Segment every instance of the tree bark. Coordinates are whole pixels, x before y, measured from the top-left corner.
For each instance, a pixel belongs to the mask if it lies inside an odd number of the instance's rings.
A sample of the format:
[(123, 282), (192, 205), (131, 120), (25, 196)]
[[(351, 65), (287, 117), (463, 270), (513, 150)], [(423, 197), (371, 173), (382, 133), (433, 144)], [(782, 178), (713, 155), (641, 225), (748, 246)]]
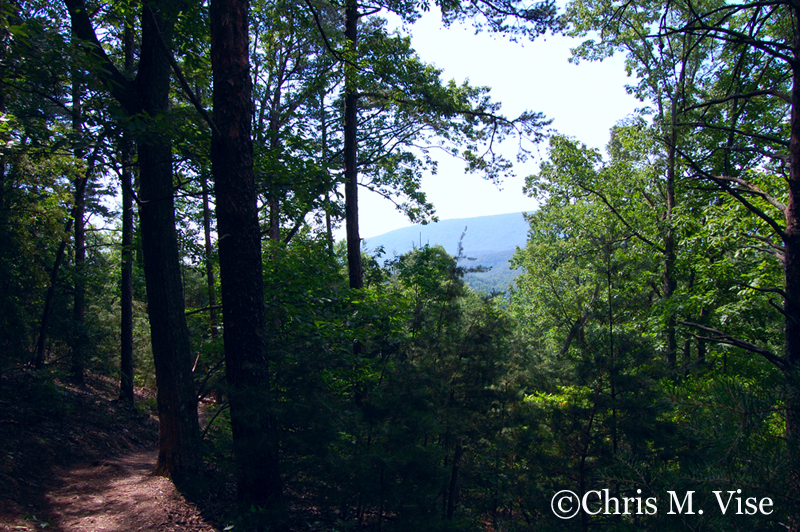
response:
[[(171, 140), (165, 131), (157, 129), (138, 139), (140, 172), (140, 221), (149, 317), (158, 391), (158, 404), (160, 428), (158, 458), (155, 473), (180, 478), (198, 473), (201, 464), (200, 439), (196, 398), (191, 370), (193, 361), (185, 315), (185, 305), (180, 266), (179, 246), (175, 226)], [(158, 41), (162, 38), (169, 42), (172, 25), (166, 20), (174, 20), (176, 13), (164, 13), (168, 9), (174, 7), (170, 1), (151, 1), (143, 6), (141, 55), (137, 80), (143, 111), (147, 117), (155, 117), (168, 113), (171, 70), (170, 60)]]
[[(180, 261), (174, 213), (171, 140), (164, 130), (155, 128), (138, 135), (140, 194), (140, 222), (142, 237), (142, 249), (157, 387), (160, 430), (158, 459), (155, 472), (180, 480), (195, 475), (201, 467), (200, 437), (195, 390), (191, 372), (192, 362), (180, 271)], [(128, 118), (157, 117), (168, 112), (171, 69), (168, 55), (162, 43), (169, 45), (172, 27), (168, 20), (175, 21), (179, 13), (179, 2), (172, 0), (151, 0), (143, 6), (140, 62), (136, 80), (132, 82), (116, 69), (96, 37), (83, 0), (65, 0), (77, 37), (90, 44), (82, 49), (98, 65), (92, 72), (122, 106)]]
[[(75, 180), (74, 205), (73, 209), (74, 245), (74, 271), (73, 330), (71, 366), (71, 375), (74, 381), (80, 385), (84, 385), (84, 376), (86, 349), (85, 312), (86, 300), (85, 263), (86, 256), (85, 237), (85, 192), (90, 173), (87, 167)], [(83, 129), (83, 114), (81, 102), (81, 84), (77, 67), (73, 65), (72, 76), (72, 126), (73, 134), (79, 138)], [(84, 159), (85, 151), (79, 147), (74, 150), (74, 158), (79, 161)], [(73, 29), (73, 39), (75, 34)]]
[(357, 0), (347, 0), (345, 4), (345, 36), (347, 43), (347, 51), (344, 64), (345, 80), (344, 135), (344, 173), (345, 195), (345, 211), (349, 283), (351, 288), (358, 289), (363, 288), (363, 272), (361, 260), (361, 243), (359, 228), (358, 205), (357, 146), (357, 119), (358, 89), (356, 84), (357, 52), (357, 28), (359, 16)]
[(229, 387), (231, 420), (237, 469), (238, 498), (242, 503), (274, 508), (280, 506), (281, 482), (278, 455), (277, 428), (272, 409), (270, 376), (264, 338), (266, 322), (257, 199), (252, 157), (251, 122), (251, 84), (249, 72), (248, 23), (248, 0), (213, 0), (211, 4), (211, 51), (214, 86), (213, 102), (215, 127), (212, 137), (212, 169), (215, 181), (216, 205), (219, 239), (219, 252), (226, 372)]
[[(122, 212), (121, 294), (120, 394), (120, 400), (133, 407), (134, 402), (134, 390), (133, 386), (134, 372), (133, 349), (133, 192), (133, 181), (132, 176), (134, 147), (128, 132), (123, 132), (120, 144), (121, 166)], [(125, 68), (127, 72), (133, 71), (133, 58), (134, 38), (131, 19), (125, 22), (123, 40), (125, 59)]]
[[(786, 411), (786, 432), (789, 463), (788, 480), (789, 500), (796, 500), (800, 495), (800, 374), (800, 302), (800, 6), (794, 6), (794, 41), (792, 70), (793, 82), (791, 101), (792, 105), (790, 121), (789, 196), (785, 212), (786, 226), (784, 243), (786, 295), (785, 300), (785, 343)], [(789, 523), (789, 529), (795, 532), (800, 529), (800, 519), (794, 514)]]
[(216, 294), (216, 286), (213, 259), (213, 245), (211, 241), (211, 215), (209, 205), (209, 194), (207, 177), (205, 174), (201, 177), (202, 183), (203, 219), (205, 262), (207, 281), (207, 290), (209, 302), (209, 322), (211, 337), (216, 339), (218, 324)]

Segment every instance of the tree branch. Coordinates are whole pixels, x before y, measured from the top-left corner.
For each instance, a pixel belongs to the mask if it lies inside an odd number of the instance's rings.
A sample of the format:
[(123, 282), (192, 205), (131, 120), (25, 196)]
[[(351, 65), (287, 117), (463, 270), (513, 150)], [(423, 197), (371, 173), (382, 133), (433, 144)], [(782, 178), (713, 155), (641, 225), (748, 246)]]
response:
[(730, 187), (727, 181), (719, 179), (718, 177), (710, 174), (701, 169), (695, 161), (679, 148), (675, 147), (676, 153), (678, 153), (700, 177), (710, 181), (718, 185), (721, 190), (729, 194), (739, 201), (742, 205), (769, 225), (781, 239), (785, 242), (787, 237), (783, 229), (775, 219), (748, 201), (741, 195), (739, 190)]
[(184, 316), (188, 316), (202, 312), (207, 311), (214, 309), (220, 309), (223, 307), (220, 305), (212, 305), (210, 306), (186, 312)]
[[(304, 0), (305, 3), (311, 11), (313, 18), (322, 38), (326, 48), (334, 57), (338, 61), (349, 63), (345, 57), (339, 52), (334, 49), (330, 43), (330, 42), (320, 20), (319, 15), (310, 0)], [(352, 66), (356, 66), (351, 64)]]
[(780, 202), (772, 196), (754, 185), (741, 178), (725, 176), (714, 176), (715, 180), (732, 182), (746, 188), (740, 191), (759, 196), (761, 197), (783, 213), (785, 213), (786, 205)]
[(599, 293), (600, 285), (597, 284), (591, 299), (585, 308), (580, 317), (571, 327), (559, 353), (558, 357), (563, 357), (567, 352), (574, 338), (580, 333), (584, 326), (594, 303)]
[(746, 288), (754, 290), (759, 292), (770, 293), (775, 293), (780, 295), (785, 298), (788, 297), (786, 293), (783, 289), (777, 288), (763, 288), (752, 286), (748, 284), (744, 283), (734, 283), (737, 285)]
[(665, 249), (659, 246), (634, 229), (608, 200), (603, 194), (590, 188), (579, 182), (577, 185), (582, 189), (598, 197), (612, 212), (632, 233), (634, 236), (663, 254), (665, 253)]
[(99, 65), (97, 72), (99, 79), (129, 114), (138, 114), (143, 107), (131, 80), (125, 77), (115, 66), (104, 50), (97, 37), (88, 15), (84, 0), (64, 0), (69, 12), (75, 36), (79, 39), (88, 43), (87, 53), (95, 58)]
[(788, 369), (784, 359), (763, 348), (744, 340), (738, 339), (723, 331), (702, 325), (696, 323), (678, 320), (679, 324), (694, 328), (713, 335), (714, 336), (694, 336), (699, 339), (734, 346), (760, 355), (777, 367), (782, 370)]
[(210, 127), (214, 135), (222, 136), (212, 118), (192, 90), (184, 76), (181, 69), (166, 42), (160, 29), (156, 18), (149, 3), (145, 2), (145, 11), (149, 14), (152, 24), (157, 30), (158, 42), (163, 52), (168, 59), (175, 74), (183, 90), (195, 108)]
[(758, 90), (753, 92), (731, 94), (721, 98), (710, 100), (697, 104), (689, 106), (684, 109), (684, 112), (696, 109), (709, 107), (715, 105), (738, 99), (747, 99), (759, 96), (774, 96), (784, 101), (788, 104), (791, 104), (791, 98), (790, 94), (775, 90)]

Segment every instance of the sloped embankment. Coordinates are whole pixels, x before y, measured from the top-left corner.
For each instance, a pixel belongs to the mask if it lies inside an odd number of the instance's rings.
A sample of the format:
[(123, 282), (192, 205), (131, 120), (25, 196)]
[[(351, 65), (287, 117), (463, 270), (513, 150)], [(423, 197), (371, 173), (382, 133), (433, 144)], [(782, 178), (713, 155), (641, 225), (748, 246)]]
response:
[[(84, 388), (76, 388), (28, 371), (18, 371), (0, 378), (0, 530), (40, 530), (44, 528), (71, 532), (80, 530), (107, 531), (165, 530), (209, 532), (215, 530), (203, 518), (197, 509), (180, 495), (169, 480), (151, 475), (157, 454), (157, 422), (152, 416), (131, 411), (115, 400), (116, 390), (112, 381), (91, 377)], [(146, 390), (138, 390), (138, 400), (146, 400)]]

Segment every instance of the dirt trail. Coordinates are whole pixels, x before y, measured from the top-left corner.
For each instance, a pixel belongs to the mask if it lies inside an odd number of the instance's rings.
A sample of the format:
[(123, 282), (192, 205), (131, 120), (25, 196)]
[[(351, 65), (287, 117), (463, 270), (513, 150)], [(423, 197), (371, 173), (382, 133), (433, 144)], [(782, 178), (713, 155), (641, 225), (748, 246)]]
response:
[(156, 459), (156, 451), (140, 451), (131, 453), (106, 461), (101, 461), (55, 470), (55, 479), (61, 486), (47, 493), (45, 497), (49, 504), (52, 523), (55, 529), (65, 532), (92, 531), (123, 532), (146, 531), (166, 531), (211, 532), (216, 530), (204, 520), (197, 509), (179, 494), (172, 483), (165, 478), (151, 475)]
[(62, 532), (128, 532), (149, 531), (218, 532), (201, 515), (196, 507), (185, 500), (168, 479), (151, 474), (158, 454), (154, 449), (127, 453), (112, 459), (55, 468), (49, 486), (45, 489), (37, 511), (10, 519), (0, 515), (0, 531), (51, 530)]
[[(157, 422), (153, 416), (133, 411), (116, 401), (116, 386), (113, 380), (93, 377), (85, 388), (78, 388), (55, 382), (26, 370), (0, 378), (0, 532), (53, 530), (62, 532), (95, 531), (124, 532), (150, 531), (211, 532), (216, 530), (194, 505), (186, 501), (168, 479), (151, 475), (157, 456)], [(140, 389), (137, 401), (145, 402), (149, 397)]]

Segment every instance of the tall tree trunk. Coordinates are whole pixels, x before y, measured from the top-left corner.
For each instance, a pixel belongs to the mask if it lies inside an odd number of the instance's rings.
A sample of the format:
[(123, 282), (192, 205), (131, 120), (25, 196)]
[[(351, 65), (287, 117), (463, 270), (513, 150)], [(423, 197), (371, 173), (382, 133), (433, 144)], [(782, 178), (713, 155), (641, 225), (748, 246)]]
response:
[[(322, 145), (322, 162), (327, 168), (328, 160), (328, 117), (325, 111), (325, 91), (319, 93), (319, 113), (320, 129)], [(331, 222), (330, 196), (326, 189), (325, 194), (325, 233), (327, 236), (328, 250), (332, 258), (335, 254), (333, 247), (333, 225)]]
[(257, 201), (252, 155), (251, 124), (251, 84), (249, 72), (248, 23), (248, 0), (213, 0), (211, 4), (211, 51), (214, 88), (213, 102), (215, 127), (212, 136), (212, 166), (215, 182), (221, 280), (226, 371), (229, 387), (231, 420), (237, 469), (238, 497), (242, 503), (278, 508), (281, 498), (281, 484), (278, 455), (277, 427), (272, 408), (269, 367), (264, 338), (266, 323)]
[[(4, 247), (3, 236), (2, 232), (6, 225), (6, 212), (5, 205), (6, 183), (5, 177), (6, 169), (6, 156), (4, 152), (0, 154), (0, 264), (2, 264)], [(0, 19), (0, 79), (5, 79), (5, 71), (4, 66), (7, 53), (6, 50), (9, 38), (8, 25), (5, 20)], [(6, 341), (5, 336), (8, 332), (4, 331), (0, 331), (0, 377), (2, 377), (3, 367), (3, 346)], [(0, 113), (5, 113), (6, 109), (6, 99), (4, 87), (0, 86)], [(0, 281), (0, 300), (4, 299), (4, 292)], [(3, 303), (0, 301), (0, 311), (3, 311)]]
[(455, 508), (457, 500), (457, 493), (458, 477), (461, 459), (463, 452), (463, 437), (459, 437), (456, 443), (453, 456), (453, 461), (448, 489), (446, 517), (447, 520), (452, 520), (454, 516)]
[[(120, 399), (132, 407), (134, 400), (133, 380), (134, 376), (133, 351), (133, 194), (133, 181), (132, 177), (133, 161), (133, 144), (128, 133), (124, 131), (120, 143), (121, 165), (122, 213), (121, 293), (120, 395)], [(125, 57), (125, 70), (130, 73), (133, 69), (134, 55), (134, 39), (131, 16), (124, 25), (123, 41)]]
[[(327, 117), (325, 107), (325, 94), (321, 91), (319, 99), (320, 106), (321, 148), (321, 156), (323, 164), (327, 165), (328, 157), (327, 128)], [(325, 191), (325, 221), (328, 249), (331, 257), (335, 256), (330, 207), (330, 201), (329, 192)]]
[(345, 211), (349, 281), (350, 287), (358, 290), (363, 287), (363, 272), (361, 260), (361, 245), (359, 229), (358, 204), (357, 155), (357, 117), (358, 89), (356, 85), (357, 51), (357, 29), (359, 16), (357, 0), (346, 0), (345, 7), (345, 34), (347, 50), (344, 63), (345, 81), (344, 134), (344, 173), (345, 195)]
[(665, 189), (666, 209), (664, 220), (666, 228), (664, 239), (664, 268), (663, 272), (664, 296), (669, 306), (666, 327), (667, 350), (666, 357), (668, 366), (673, 369), (677, 367), (677, 358), (678, 344), (676, 328), (677, 322), (676, 313), (671, 302), (678, 285), (676, 271), (676, 236), (674, 214), (676, 207), (676, 185), (678, 169), (678, 143), (680, 139), (680, 122), (679, 115), (683, 113), (686, 105), (686, 93), (685, 86), (687, 78), (691, 79), (689, 57), (684, 54), (677, 66), (679, 70), (675, 93), (669, 95), (669, 123), (664, 140), (667, 150), (667, 161)]
[[(280, 105), (282, 94), (280, 76), (276, 88), (271, 107), (269, 119), (269, 147), (270, 151), (276, 159), (280, 146), (279, 140), (280, 116)], [(271, 240), (276, 243), (280, 241), (280, 201), (277, 183), (273, 183), (268, 195), (269, 211), (269, 230), (268, 235)]]
[[(793, 85), (791, 99), (792, 105), (790, 122), (789, 195), (786, 210), (786, 225), (784, 245), (786, 294), (785, 301), (785, 352), (786, 400), (786, 432), (789, 463), (788, 477), (789, 501), (800, 499), (800, 240), (800, 6), (794, 6), (794, 42), (792, 71), (793, 77)], [(795, 511), (789, 523), (789, 529), (796, 532), (800, 529), (800, 519)]]
[(609, 383), (611, 399), (612, 417), (611, 415), (612, 448), (613, 454), (616, 455), (618, 450), (618, 424), (617, 419), (616, 388), (617, 376), (614, 341), (614, 317), (612, 271), (612, 242), (606, 242), (605, 254), (607, 290), (608, 322), (609, 370)]
[(209, 194), (207, 177), (204, 173), (201, 178), (202, 188), (203, 214), (204, 247), (205, 253), (205, 263), (207, 282), (207, 291), (209, 302), (209, 322), (211, 335), (212, 339), (217, 337), (218, 317), (217, 318), (216, 286), (213, 259), (213, 245), (211, 239), (211, 215), (209, 205)]
[[(69, 218), (66, 222), (62, 239), (57, 250), (53, 266), (50, 273), (50, 282), (46, 295), (34, 360), (34, 369), (43, 369), (45, 361), (45, 349), (47, 333), (53, 305), (60, 267), (65, 257), (70, 233), (73, 231), (74, 221), (79, 218), (78, 205), (73, 205)], [(83, 196), (88, 177), (92, 173), (97, 153), (96, 148), (87, 162), (84, 179), (77, 179), (75, 183), (75, 198)], [(82, 380), (82, 370), (78, 378)]]
[[(706, 349), (707, 347), (706, 340), (702, 339), (697, 339), (697, 364), (701, 365), (705, 364)], [(708, 320), (709, 314), (710, 312), (708, 307), (703, 307), (701, 310), (700, 317), (698, 321), (701, 325), (706, 325)]]
[[(75, 180), (74, 205), (73, 209), (74, 227), (74, 262), (75, 270), (73, 312), (73, 337), (71, 363), (71, 374), (74, 381), (83, 386), (86, 349), (85, 313), (86, 301), (85, 262), (86, 257), (85, 236), (85, 192), (90, 170), (86, 168)], [(72, 78), (72, 130), (76, 138), (80, 138), (83, 130), (83, 114), (81, 100), (81, 84), (77, 67), (73, 65)], [(79, 161), (84, 159), (85, 155), (83, 148), (79, 147), (74, 150), (74, 158)]]
[(41, 369), (44, 367), (45, 359), (46, 336), (52, 309), (59, 270), (65, 254), (68, 241), (68, 235), (72, 230), (73, 219), (70, 217), (65, 226), (64, 234), (57, 250), (53, 266), (50, 273), (50, 283), (45, 298), (43, 313), (40, 323), (39, 332), (34, 360), (34, 365), (35, 369)]
[[(664, 291), (664, 296), (669, 306), (677, 286), (675, 274), (675, 266), (676, 258), (673, 213), (676, 204), (675, 191), (676, 169), (677, 164), (676, 155), (676, 146), (678, 137), (677, 128), (677, 122), (678, 102), (674, 96), (670, 110), (671, 116), (670, 129), (666, 137), (667, 149), (667, 162), (665, 190), (666, 196), (666, 209), (665, 218), (666, 230), (664, 238), (664, 269), (663, 273)], [(668, 366), (672, 368), (676, 368), (677, 356), (676, 320), (675, 312), (670, 309), (666, 325), (667, 349), (666, 357)]]
[(122, 244), (121, 277), (121, 325), (120, 366), (120, 398), (129, 405), (133, 405), (134, 399), (133, 381), (134, 377), (133, 343), (133, 205), (133, 183), (132, 176), (133, 154), (133, 145), (127, 134), (123, 134), (121, 143), (122, 185)]
[[(180, 478), (195, 474), (201, 466), (200, 439), (196, 397), (191, 369), (192, 359), (188, 329), (185, 317), (185, 305), (180, 266), (179, 246), (175, 226), (171, 140), (163, 130), (155, 130), (138, 138), (140, 174), (140, 222), (142, 230), (142, 243), (152, 345), (156, 372), (160, 429), (158, 458), (155, 473)], [(166, 20), (174, 20), (177, 13), (161, 12), (175, 6), (170, 1), (151, 1), (143, 6), (141, 55), (137, 79), (143, 110), (147, 116), (157, 117), (168, 112), (171, 69), (168, 57), (158, 41), (163, 37), (168, 43), (172, 25)]]
[[(140, 195), (140, 225), (152, 345), (158, 391), (159, 434), (159, 454), (155, 472), (180, 480), (195, 475), (201, 466), (200, 437), (195, 390), (191, 372), (192, 360), (180, 271), (180, 261), (174, 213), (171, 140), (163, 129), (154, 129), (138, 136)], [(92, 45), (82, 48), (98, 66), (92, 71), (125, 110), (128, 117), (158, 117), (169, 110), (170, 62), (162, 42), (169, 45), (172, 26), (164, 21), (177, 19), (180, 3), (174, 0), (151, 0), (142, 7), (142, 36), (139, 68), (135, 83), (130, 82), (108, 58), (97, 38), (83, 0), (64, 0), (78, 37)]]

